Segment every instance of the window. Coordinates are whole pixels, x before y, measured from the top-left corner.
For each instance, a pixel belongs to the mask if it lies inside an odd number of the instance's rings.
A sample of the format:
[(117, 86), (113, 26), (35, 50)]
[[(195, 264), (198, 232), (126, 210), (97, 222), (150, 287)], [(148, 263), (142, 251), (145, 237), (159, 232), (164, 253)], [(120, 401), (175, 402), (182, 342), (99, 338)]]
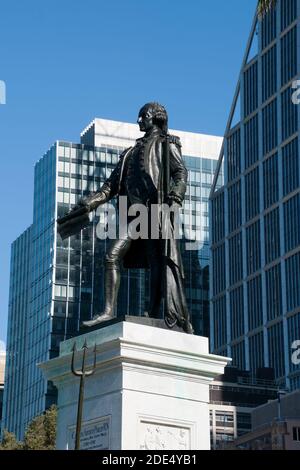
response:
[(300, 427), (293, 427), (293, 440), (296, 441), (300, 442)]
[(282, 120), (282, 139), (285, 140), (295, 133), (297, 131), (298, 123), (298, 107), (293, 103), (292, 98), (292, 94), (294, 90), (290, 86), (281, 94), (281, 98)]
[(216, 411), (215, 416), (216, 422), (216, 426), (223, 427), (227, 426), (229, 427), (233, 427), (234, 423), (234, 416), (233, 412), (228, 412)]
[(57, 267), (56, 270), (56, 282), (61, 284), (69, 282), (68, 281), (68, 269), (66, 268), (61, 268)]
[(231, 353), (233, 362), (232, 364), (237, 367), (241, 370), (245, 370), (245, 348), (244, 341), (242, 341), (238, 343), (231, 346)]
[(259, 212), (259, 187), (260, 189), (259, 180), (259, 167), (257, 167), (245, 176), (245, 188), (246, 210), (246, 219), (247, 221), (255, 217)]
[(242, 232), (233, 237), (229, 241), (229, 271), (230, 285), (235, 284), (243, 278), (243, 270), (242, 249)]
[(254, 112), (258, 105), (258, 66), (256, 62), (246, 70), (244, 74), (244, 118), (253, 112)]
[(283, 376), (285, 372), (284, 361), (284, 349), (283, 330), (283, 326), (281, 321), (270, 328), (268, 330), (269, 355), (270, 367), (274, 368), (275, 374), (275, 379)]
[(253, 375), (254, 374), (255, 374), (258, 368), (264, 367), (264, 345), (263, 332), (261, 332), (257, 334), (249, 337), (249, 349), (250, 369)]
[(296, 138), (287, 145), (282, 148), (282, 154), (283, 176), (283, 186), (284, 196), (293, 191), (299, 186), (299, 159), (298, 142), (298, 138)]
[(272, 320), (282, 315), (282, 310), (281, 277), (281, 265), (279, 264), (274, 267), (266, 272), (266, 285), (267, 307), (267, 313), (268, 321)]
[(234, 440), (234, 436), (235, 435), (222, 432), (217, 432), (216, 435), (216, 443), (217, 445), (224, 441), (225, 442), (229, 442)]
[(230, 297), (231, 327), (231, 340), (236, 339), (244, 334), (244, 303), (243, 290), (243, 286), (241, 286), (236, 289), (230, 292)]
[(212, 235), (213, 243), (217, 243), (223, 239), (225, 235), (225, 220), (224, 215), (225, 211), (224, 202), (224, 192), (217, 195), (212, 201)]
[(300, 194), (298, 194), (287, 201), (284, 205), (284, 212), (285, 234), (285, 248), (286, 252), (290, 251), (300, 245)]
[(262, 293), (261, 278), (261, 274), (247, 283), (248, 293), (248, 305), (249, 327), (250, 330), (254, 329), (258, 327), (263, 323), (262, 300)]
[(222, 245), (212, 250), (213, 262), (214, 271), (215, 275), (214, 276), (213, 283), (214, 295), (218, 294), (224, 290), (226, 285), (225, 256), (225, 246), (223, 243)]
[(260, 220), (251, 225), (246, 229), (247, 256), (247, 272), (248, 276), (254, 273), (261, 268), (261, 258), (260, 235)]
[(240, 133), (240, 128), (227, 138), (227, 153), (228, 159), (227, 157), (228, 165), (228, 181), (232, 180), (239, 176), (241, 168), (241, 150)]
[(223, 296), (217, 300), (213, 302), (214, 328), (214, 348), (217, 349), (223, 345), (227, 343), (227, 333), (226, 310), (226, 298), (227, 297)]
[(263, 102), (270, 98), (276, 91), (277, 79), (277, 49), (275, 44), (271, 49), (262, 56), (262, 96)]
[(202, 171), (207, 171), (212, 172), (212, 160), (203, 158), (202, 160), (201, 158), (202, 164)]
[(238, 412), (237, 415), (237, 426), (238, 430), (240, 428), (244, 429), (251, 430), (251, 415), (250, 413), (246, 413)]
[(228, 190), (228, 195), (229, 215), (229, 231), (231, 232), (237, 229), (241, 224), (241, 182), (239, 181), (231, 186)]
[(286, 270), (286, 296), (287, 308), (289, 312), (295, 309), (300, 306), (300, 287), (299, 283), (300, 261), (300, 253), (295, 254), (297, 255), (292, 256), (286, 260), (285, 264)]
[(269, 11), (264, 17), (261, 23), (262, 46), (263, 50), (265, 48), (275, 39), (276, 35), (276, 9), (274, 8)]
[[(60, 157), (64, 157), (65, 155), (65, 147), (63, 146), (59, 146), (58, 149), (58, 156)], [(67, 149), (66, 150), (67, 152)]]
[(286, 28), (296, 19), (297, 15), (297, 0), (282, 0), (281, 3), (281, 29), (282, 31)]
[(289, 81), (296, 75), (297, 71), (297, 27), (295, 27), (287, 33), (281, 40), (281, 82), (282, 86), (286, 84)]
[(279, 209), (277, 208), (270, 212), (264, 217), (265, 229), (265, 260), (267, 264), (271, 262), (280, 256), (280, 242), (279, 219)]
[(278, 131), (277, 122), (277, 99), (274, 100), (264, 108), (262, 112), (263, 126), (263, 150), (264, 156), (270, 152), (277, 146), (278, 140), (277, 129)]
[(259, 154), (258, 145), (258, 116), (257, 114), (247, 122), (244, 127), (245, 133), (245, 164), (246, 170), (250, 166), (254, 164), (258, 159)]
[(64, 172), (64, 162), (60, 161), (58, 163), (58, 171), (60, 172)]
[(67, 287), (65, 286), (56, 285), (55, 288), (55, 295), (56, 299), (58, 297), (66, 297), (67, 293)]
[(295, 390), (300, 388), (300, 375), (294, 377), (292, 377), (290, 381), (290, 386), (291, 390)]
[(263, 169), (264, 173), (264, 205), (265, 209), (266, 209), (278, 201), (278, 155), (276, 154), (264, 161)]
[[(300, 338), (300, 313), (296, 313), (296, 314), (288, 318), (287, 323), (288, 321), (288, 341), (291, 346), (294, 341), (298, 341)], [(294, 372), (299, 371), (300, 373), (300, 364), (293, 363), (293, 361), (291, 361), (290, 366), (290, 372)], [(300, 384), (299, 383), (298, 387), (293, 387), (296, 388), (300, 388)], [(298, 379), (300, 383), (300, 375)]]

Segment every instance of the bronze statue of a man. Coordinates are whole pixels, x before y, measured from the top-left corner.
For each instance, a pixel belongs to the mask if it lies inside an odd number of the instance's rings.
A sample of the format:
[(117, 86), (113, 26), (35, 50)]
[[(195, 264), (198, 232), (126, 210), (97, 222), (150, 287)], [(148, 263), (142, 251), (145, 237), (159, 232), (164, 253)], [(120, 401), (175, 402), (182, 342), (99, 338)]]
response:
[[(165, 108), (157, 103), (148, 103), (141, 108), (138, 117), (138, 124), (141, 131), (145, 133), (144, 137), (137, 140), (135, 146), (130, 148), (123, 152), (116, 167), (98, 192), (82, 200), (76, 208), (88, 212), (95, 210), (98, 206), (107, 202), (116, 196), (127, 196), (128, 205), (143, 204), (150, 210), (152, 205), (173, 204), (181, 205), (185, 197), (187, 178), (187, 171), (182, 160), (180, 138), (168, 134), (168, 117)], [(161, 236), (157, 239), (134, 240), (127, 233), (126, 236), (112, 241), (106, 257), (105, 266), (105, 306), (104, 311), (94, 316), (92, 320), (83, 322), (83, 326), (90, 327), (113, 318), (120, 282), (120, 272), (121, 262), (127, 268), (150, 268), (150, 301), (149, 316), (153, 318), (159, 318), (162, 298), (164, 302), (164, 318), (167, 325), (171, 328), (177, 324), (186, 332), (192, 334), (193, 330), (190, 320), (184, 290), (184, 274), (180, 251), (177, 240), (172, 236), (166, 241)]]

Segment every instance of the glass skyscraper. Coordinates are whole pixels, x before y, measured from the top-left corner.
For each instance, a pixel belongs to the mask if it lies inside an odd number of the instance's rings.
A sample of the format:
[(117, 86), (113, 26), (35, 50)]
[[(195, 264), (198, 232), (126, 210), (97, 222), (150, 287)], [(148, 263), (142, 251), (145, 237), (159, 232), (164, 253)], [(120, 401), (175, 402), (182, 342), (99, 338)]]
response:
[(211, 248), (212, 252), (210, 296), (211, 300), (211, 343), (213, 352), (232, 357), (234, 366), (254, 372), (262, 366), (273, 367), (278, 384), (293, 389), (300, 387), (300, 366), (292, 363), (292, 343), (300, 338), (300, 181), (299, 128), (300, 106), (293, 103), (293, 82), (299, 78), (300, 68), (300, 0), (278, 0), (276, 6), (261, 20), (255, 16), (238, 83), (219, 160), (219, 167), (224, 164), (224, 185), (217, 188), (218, 170), (215, 176), (211, 196)]
[[(57, 141), (35, 166), (33, 225), (12, 246), (6, 379), (2, 428), (16, 433), (19, 439), (23, 437), (26, 424), (56, 401), (56, 390), (51, 382), (46, 383), (36, 364), (58, 356), (60, 342), (78, 334), (80, 322), (103, 310), (104, 296), (104, 260), (109, 241), (99, 239), (96, 235), (97, 217), (93, 219), (89, 227), (77, 235), (63, 241), (56, 233), (56, 218), (64, 214), (83, 196), (98, 189), (110, 174), (123, 150), (134, 144), (136, 138), (141, 136), (136, 125), (100, 119), (96, 119), (81, 133), (81, 144)], [(181, 243), (186, 277), (186, 293), (193, 324), (198, 334), (208, 335), (209, 321), (209, 281), (208, 277), (209, 251), (208, 199), (221, 145), (221, 138), (178, 131), (170, 131), (181, 138), (184, 159), (189, 172), (189, 180), (183, 214), (185, 223), (184, 238)], [(147, 311), (148, 295), (148, 274), (142, 270), (123, 270), (116, 314), (142, 315)], [(191, 243), (192, 249), (186, 250), (186, 243)]]
[(0, 428), (1, 430), (2, 415), (3, 403), (4, 383), (5, 368), (6, 354), (1, 348), (0, 351)]
[(9, 297), (8, 326), (7, 347), (7, 351), (5, 373), (5, 383), (10, 384), (5, 389), (3, 400), (12, 405), (8, 407), (3, 406), (2, 427), (5, 422), (9, 423), (10, 427), (19, 435), (23, 425), (23, 418), (25, 398), (25, 385), (27, 381), (27, 375), (26, 352), (29, 348), (28, 339), (29, 312), (30, 292), (30, 277), (32, 226), (31, 226), (12, 244), (11, 255), (10, 288)]

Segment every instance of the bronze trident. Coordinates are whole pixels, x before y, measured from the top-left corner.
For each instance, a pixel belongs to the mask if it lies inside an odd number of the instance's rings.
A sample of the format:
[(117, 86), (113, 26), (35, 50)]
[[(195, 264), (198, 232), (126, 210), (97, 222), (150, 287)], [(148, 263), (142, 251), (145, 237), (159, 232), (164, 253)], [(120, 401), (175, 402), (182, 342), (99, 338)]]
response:
[(72, 350), (73, 351), (72, 358), (71, 368), (72, 374), (80, 378), (80, 383), (78, 405), (77, 418), (76, 429), (75, 446), (75, 450), (80, 450), (80, 436), (82, 420), (82, 414), (84, 394), (84, 390), (85, 378), (94, 374), (96, 367), (96, 343), (94, 349), (94, 362), (92, 368), (86, 371), (86, 354), (88, 349), (87, 344), (86, 338), (83, 347), (82, 346), (83, 352), (83, 357), (81, 370), (76, 370), (74, 366), (75, 359), (76, 345), (75, 341)]

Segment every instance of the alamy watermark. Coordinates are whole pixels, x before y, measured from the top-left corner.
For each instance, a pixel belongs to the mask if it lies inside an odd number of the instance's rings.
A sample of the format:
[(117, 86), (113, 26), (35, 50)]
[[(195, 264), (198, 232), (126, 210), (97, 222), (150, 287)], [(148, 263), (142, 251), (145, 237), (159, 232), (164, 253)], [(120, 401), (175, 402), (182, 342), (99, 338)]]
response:
[[(113, 240), (118, 239), (125, 239), (128, 235), (133, 240), (141, 239), (145, 240), (149, 239), (154, 240), (162, 239), (185, 240), (185, 249), (189, 251), (199, 250), (199, 245), (203, 240), (203, 231), (199, 228), (193, 231), (191, 221), (195, 222), (195, 220), (191, 219), (192, 215), (188, 213), (177, 204), (155, 204), (145, 205), (141, 203), (128, 206), (128, 200), (127, 196), (120, 196), (118, 211), (112, 203), (106, 203), (98, 207), (96, 213), (99, 218), (96, 228), (96, 234), (99, 239), (103, 240), (108, 239)], [(202, 207), (201, 203), (196, 203), (195, 211), (201, 214)], [(201, 216), (199, 222), (201, 221)]]
[(6, 103), (6, 83), (2, 80), (0, 80), (0, 105), (5, 105)]
[(298, 365), (300, 365), (300, 340), (295, 340), (292, 344), (291, 348), (294, 352), (292, 353), (292, 357), (291, 359), (293, 364), (297, 366)]
[(292, 95), (292, 100), (293, 104), (298, 105), (300, 104), (300, 80), (294, 80), (292, 84), (292, 89), (296, 90), (295, 91)]

